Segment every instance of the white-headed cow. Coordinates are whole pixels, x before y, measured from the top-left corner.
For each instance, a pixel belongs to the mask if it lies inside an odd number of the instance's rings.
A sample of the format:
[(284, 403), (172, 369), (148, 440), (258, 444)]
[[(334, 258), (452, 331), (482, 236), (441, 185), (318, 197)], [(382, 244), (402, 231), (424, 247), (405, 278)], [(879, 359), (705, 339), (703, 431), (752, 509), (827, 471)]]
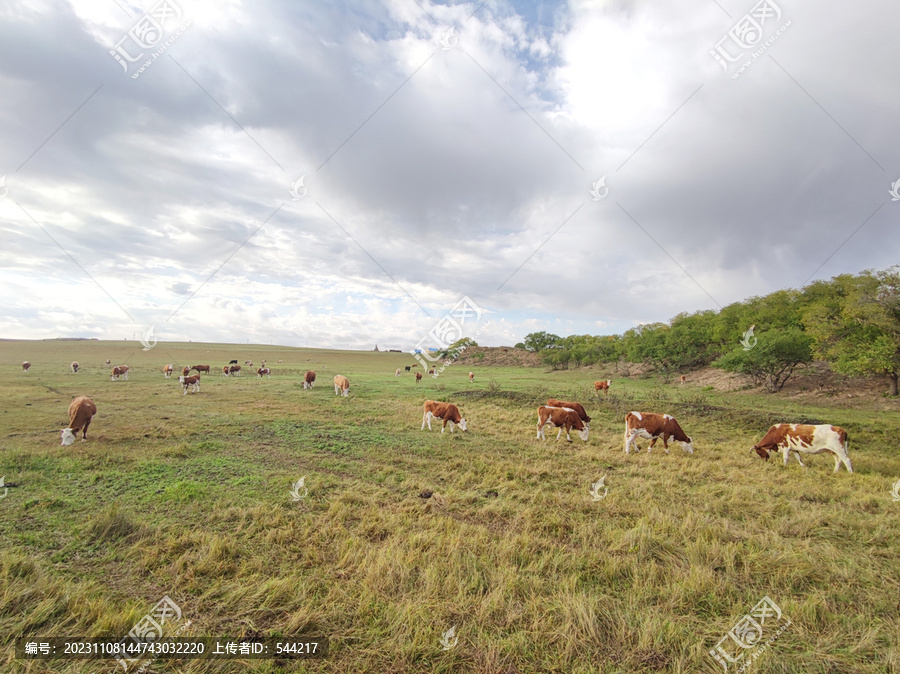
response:
[(349, 392), (350, 382), (345, 376), (341, 375), (336, 375), (334, 378), (334, 386), (336, 395), (341, 395), (344, 397), (349, 397)]
[(463, 432), (467, 432), (467, 424), (466, 419), (462, 417), (459, 410), (456, 405), (449, 403), (428, 400), (424, 402), (423, 411), (423, 418), (421, 430), (425, 430), (426, 423), (430, 431), (431, 429), (431, 419), (435, 418), (443, 421), (441, 432), (442, 434), (448, 423), (450, 426), (450, 432), (454, 433), (454, 424), (457, 424)]
[(189, 387), (192, 393), (199, 393), (200, 387), (200, 374), (188, 376), (183, 375), (178, 378), (183, 387), (183, 395), (187, 394)]
[(303, 385), (303, 389), (311, 389), (314, 385), (316, 379), (316, 375), (315, 371), (309, 370), (305, 374)]
[(628, 412), (625, 417), (626, 427), (624, 436), (625, 452), (630, 453), (630, 446), (634, 446), (636, 452), (640, 451), (637, 441), (638, 437), (651, 440), (647, 450), (649, 454), (657, 440), (662, 437), (666, 454), (668, 454), (668, 440), (672, 440), (680, 442), (684, 451), (693, 454), (692, 439), (686, 435), (675, 418), (667, 414)]
[(86, 441), (86, 434), (93, 417), (97, 412), (96, 406), (91, 399), (86, 396), (78, 396), (72, 402), (69, 407), (68, 411), (70, 422), (69, 427), (61, 430), (61, 446), (67, 446), (72, 444), (75, 440), (80, 430), (82, 433), (82, 442)]
[(537, 439), (547, 439), (544, 432), (545, 426), (550, 425), (559, 428), (557, 441), (565, 428), (567, 441), (572, 442), (570, 435), (572, 429), (576, 430), (583, 441), (588, 442), (589, 428), (585, 426), (577, 412), (573, 410), (559, 407), (542, 406), (537, 409), (538, 416)]
[(846, 430), (840, 427), (825, 424), (819, 425), (781, 423), (770, 427), (764, 438), (751, 449), (767, 461), (771, 452), (782, 451), (784, 464), (786, 467), (791, 451), (802, 467), (804, 465), (800, 458), (800, 453), (815, 454), (823, 452), (831, 452), (835, 459), (834, 473), (838, 472), (842, 462), (849, 473), (853, 472), (848, 453), (848, 438)]

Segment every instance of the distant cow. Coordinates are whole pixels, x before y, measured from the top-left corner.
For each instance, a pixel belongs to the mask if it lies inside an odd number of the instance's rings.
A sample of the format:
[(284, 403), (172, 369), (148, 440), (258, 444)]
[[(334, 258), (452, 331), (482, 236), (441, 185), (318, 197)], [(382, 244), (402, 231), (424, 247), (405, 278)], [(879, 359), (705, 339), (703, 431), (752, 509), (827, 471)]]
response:
[(168, 364), (164, 366), (163, 370), (165, 378), (170, 378), (174, 369), (174, 368), (173, 364)]
[(470, 383), (474, 383), (474, 372), (469, 372), (468, 376), (468, 380)]
[(211, 372), (210, 365), (206, 365), (200, 364), (202, 365), (195, 365), (190, 369), (196, 370), (198, 374), (204, 372), (208, 374)]
[(405, 366), (405, 371), (409, 372), (410, 370), (411, 372), (411, 366)]
[(106, 359), (105, 361), (105, 365), (109, 366), (111, 362), (109, 359)]
[(244, 365), (252, 367), (253, 363), (252, 360), (245, 360), (245, 361)]
[(685, 384), (686, 380), (685, 374), (684, 376), (683, 373), (680, 377), (680, 382), (681, 384)]
[(268, 378), (270, 378), (270, 372), (269, 368), (264, 367), (260, 367), (257, 371), (257, 374), (258, 378), (262, 378), (263, 374), (264, 375)]
[(395, 372), (395, 377), (399, 377), (401, 374), (402, 370), (399, 368), (397, 368)]
[(436, 376), (434, 367), (428, 370), (428, 375), (435, 376)]
[(334, 378), (334, 386), (336, 395), (341, 395), (345, 397), (349, 396), (349, 389), (350, 385), (349, 380), (345, 377), (341, 375), (336, 375)]
[(61, 430), (61, 446), (67, 446), (73, 443), (79, 431), (82, 431), (82, 442), (86, 441), (86, 434), (93, 417), (97, 412), (96, 406), (91, 399), (86, 396), (78, 396), (71, 403), (68, 410), (70, 421), (69, 427)]
[(598, 393), (602, 389), (607, 396), (608, 392), (610, 386), (612, 382), (610, 379), (605, 381), (595, 381), (594, 383), (595, 389), (595, 393)]
[(241, 366), (236, 364), (234, 364), (229, 366), (229, 374), (236, 376), (241, 376)]
[(419, 384), (422, 378), (422, 374), (420, 372), (416, 372), (415, 375), (415, 383), (418, 384)]
[(303, 385), (303, 389), (311, 389), (314, 385), (316, 379), (316, 375), (315, 371), (309, 370), (305, 374)]
[(284, 362), (284, 360), (278, 360), (277, 363), (279, 364), (283, 364)]
[(670, 439), (681, 443), (684, 451), (693, 454), (692, 440), (684, 432), (675, 418), (667, 414), (662, 414), (634, 412), (629, 412), (625, 417), (626, 427), (624, 436), (625, 452), (629, 453), (630, 446), (633, 444), (636, 451), (640, 451), (636, 441), (638, 437), (651, 440), (648, 450), (648, 454), (658, 439), (662, 437), (666, 454), (668, 454), (668, 443)]
[(226, 365), (224, 366), (223, 367), (223, 375), (227, 377), (228, 376), (229, 376), (230, 365)]
[(125, 365), (113, 367), (111, 377), (111, 381), (119, 380), (120, 375), (124, 380), (128, 380), (128, 373), (129, 367)]
[(31, 366), (31, 363), (27, 361), (24, 361), (22, 364), (23, 371), (28, 371)]
[(830, 452), (834, 454), (835, 462), (834, 473), (838, 472), (842, 462), (849, 473), (853, 472), (848, 453), (848, 438), (846, 430), (837, 426), (781, 423), (770, 427), (763, 439), (752, 448), (761, 458), (768, 460), (770, 452), (782, 451), (783, 455), (784, 465), (788, 463), (791, 451), (800, 464), (804, 465), (800, 458), (800, 453), (815, 454), (823, 452)]
[(79, 368), (79, 364), (77, 361), (73, 361), (70, 365), (71, 372), (73, 373), (77, 373)]
[(229, 361), (229, 365), (233, 365), (238, 363), (239, 362), (235, 359), (233, 359)]
[(585, 426), (578, 414), (574, 410), (557, 407), (540, 406), (537, 410), (538, 416), (537, 435), (537, 439), (546, 439), (544, 431), (545, 426), (552, 425), (560, 429), (559, 430), (557, 437), (558, 440), (564, 428), (566, 432), (566, 440), (571, 443), (570, 430), (575, 429), (582, 440), (587, 442), (589, 435), (589, 428)]
[(190, 367), (186, 366), (184, 366), (182, 372), (182, 376), (188, 376), (190, 372)]
[(191, 388), (193, 393), (199, 393), (200, 374), (188, 376), (180, 376), (179, 381), (183, 387), (183, 396), (187, 393), (189, 388)]
[(583, 406), (576, 402), (562, 401), (551, 398), (547, 400), (547, 406), (552, 407), (558, 407), (570, 409), (576, 412), (588, 428), (591, 420), (591, 418), (587, 414)]
[(425, 430), (426, 423), (430, 431), (431, 429), (431, 419), (435, 418), (443, 421), (441, 432), (442, 434), (448, 423), (450, 424), (450, 432), (454, 432), (454, 423), (458, 425), (463, 432), (467, 431), (466, 419), (462, 417), (459, 410), (456, 405), (450, 403), (438, 402), (429, 400), (424, 402), (424, 408), (422, 425), (421, 430)]

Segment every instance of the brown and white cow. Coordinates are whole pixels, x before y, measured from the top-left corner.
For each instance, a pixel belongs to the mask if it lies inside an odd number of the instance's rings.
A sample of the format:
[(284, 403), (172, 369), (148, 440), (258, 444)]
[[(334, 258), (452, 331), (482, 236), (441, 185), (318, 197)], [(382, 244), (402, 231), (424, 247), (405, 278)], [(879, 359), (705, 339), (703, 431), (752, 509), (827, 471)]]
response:
[(685, 384), (686, 380), (686, 377), (683, 373), (680, 377), (680, 382), (682, 385)]
[(784, 464), (786, 467), (791, 451), (802, 466), (804, 465), (800, 458), (800, 453), (815, 454), (823, 452), (830, 452), (834, 454), (835, 462), (834, 473), (838, 472), (842, 462), (849, 473), (853, 472), (848, 453), (848, 436), (846, 430), (840, 427), (826, 424), (818, 425), (781, 423), (770, 427), (764, 438), (751, 449), (767, 461), (771, 452), (782, 451)]
[(241, 368), (242, 366), (235, 364), (234, 365), (230, 365), (229, 370), (229, 374), (232, 375), (237, 376), (241, 376)]
[(400, 368), (396, 368), (395, 373), (395, 377), (399, 377), (400, 376), (402, 371)]
[(600, 389), (604, 391), (605, 395), (608, 395), (608, 391), (610, 386), (612, 382), (610, 379), (605, 381), (595, 381), (594, 383), (595, 389), (595, 393), (599, 393)]
[(257, 370), (257, 374), (258, 378), (262, 378), (263, 374), (264, 375), (268, 378), (270, 378), (270, 369), (266, 367), (261, 367)]
[(188, 376), (180, 376), (179, 381), (183, 387), (183, 396), (187, 393), (189, 388), (191, 388), (193, 393), (199, 393), (200, 387), (199, 388), (200, 378), (200, 374)]
[(225, 365), (222, 370), (225, 377), (229, 376), (230, 365)]
[(315, 371), (308, 370), (305, 374), (303, 385), (303, 389), (309, 389), (313, 388), (316, 379), (316, 375)]
[(467, 432), (467, 424), (466, 419), (462, 417), (459, 410), (456, 405), (449, 403), (428, 400), (424, 402), (423, 411), (423, 418), (421, 430), (425, 430), (426, 423), (430, 431), (431, 429), (431, 419), (435, 418), (443, 421), (441, 432), (442, 434), (448, 423), (450, 426), (450, 432), (454, 433), (454, 424), (457, 424), (463, 432)]
[(73, 373), (77, 373), (79, 368), (79, 364), (77, 361), (73, 361), (70, 365), (71, 372)]
[(349, 381), (345, 376), (341, 375), (336, 375), (334, 378), (334, 386), (336, 395), (341, 395), (346, 398), (349, 394), (349, 389), (350, 385)]
[(205, 372), (205, 373), (209, 374), (211, 373), (211, 369), (210, 365), (199, 364), (201, 365), (195, 365), (190, 368), (196, 370), (198, 374)]
[(422, 378), (422, 374), (420, 372), (416, 372), (415, 375), (415, 383), (418, 385), (420, 382)]
[(428, 375), (430, 375), (434, 377), (436, 376), (434, 367), (428, 370)]
[(253, 365), (253, 364), (252, 360), (245, 360), (245, 361), (244, 365), (252, 367)]
[(128, 375), (129, 367), (125, 365), (113, 367), (111, 377), (111, 381), (119, 380), (120, 375), (124, 380), (128, 380)]
[(680, 442), (684, 451), (693, 454), (692, 439), (686, 435), (675, 418), (667, 414), (629, 412), (625, 417), (626, 426), (624, 436), (625, 450), (628, 454), (632, 443), (636, 452), (640, 451), (637, 441), (637, 437), (652, 440), (647, 450), (649, 454), (658, 439), (662, 437), (666, 454), (668, 454), (668, 440), (672, 440)]
[(105, 361), (105, 365), (109, 366), (111, 362), (109, 359), (106, 359)]
[(469, 372), (468, 375), (468, 381), (471, 383), (475, 382), (474, 381), (474, 372)]
[(190, 367), (186, 366), (184, 366), (182, 372), (182, 376), (188, 376), (190, 373)]
[(591, 419), (587, 414), (583, 406), (577, 402), (565, 401), (561, 401), (557, 399), (551, 398), (547, 400), (546, 405), (550, 407), (560, 407), (574, 410), (578, 414), (580, 419), (584, 422), (585, 426), (589, 427)]
[(27, 361), (25, 361), (22, 363), (22, 367), (23, 371), (28, 371), (31, 366), (31, 363)]
[(165, 378), (171, 378), (171, 376), (174, 370), (174, 367), (172, 363), (165, 365), (162, 370), (164, 373)]
[(589, 428), (585, 426), (577, 412), (573, 410), (559, 407), (542, 406), (537, 409), (538, 416), (537, 435), (537, 439), (546, 439), (544, 431), (545, 426), (550, 425), (559, 428), (557, 439), (558, 440), (564, 428), (566, 432), (566, 438), (568, 442), (572, 442), (570, 435), (570, 430), (575, 429), (582, 440), (588, 442)]
[(86, 396), (78, 396), (71, 403), (68, 410), (70, 421), (69, 427), (61, 430), (61, 446), (67, 446), (72, 444), (77, 436), (78, 432), (82, 431), (82, 442), (86, 441), (86, 434), (93, 417), (97, 412), (96, 406), (91, 399)]

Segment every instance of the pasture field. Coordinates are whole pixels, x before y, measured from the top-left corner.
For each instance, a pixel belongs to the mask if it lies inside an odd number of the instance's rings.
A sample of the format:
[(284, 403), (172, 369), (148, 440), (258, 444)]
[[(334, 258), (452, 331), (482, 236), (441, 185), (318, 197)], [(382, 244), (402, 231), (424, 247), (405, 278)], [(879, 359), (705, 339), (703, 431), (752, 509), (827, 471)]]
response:
[[(596, 370), (549, 372), (539, 368), (449, 366), (439, 379), (394, 376), (394, 369), (415, 362), (408, 354), (316, 350), (266, 346), (161, 343), (146, 353), (135, 342), (1, 341), (0, 346), (0, 417), (3, 421), (0, 476), (15, 484), (0, 501), (0, 670), (11, 672), (113, 672), (113, 661), (16, 660), (12, 643), (19, 636), (122, 636), (166, 594), (192, 623), (183, 636), (329, 636), (332, 652), (323, 660), (156, 660), (151, 672), (435, 672), (521, 673), (722, 672), (708, 652), (766, 596), (784, 615), (764, 623), (762, 642), (790, 623), (745, 671), (792, 673), (900, 672), (900, 502), (893, 501), (890, 486), (900, 478), (899, 416), (865, 407), (803, 406), (780, 397), (712, 391), (615, 377), (609, 398), (592, 394)], [(749, 448), (777, 421), (828, 422), (848, 428), (854, 473), (833, 475), (830, 455), (804, 457), (807, 468), (759, 459)], [(694, 441), (694, 455), (685, 455), (678, 444), (626, 456), (622, 450), (623, 414), (631, 409), (673, 413)], [(536, 408), (550, 396), (579, 400), (593, 417), (589, 441), (536, 441)], [(202, 376), (200, 394), (183, 396), (176, 378), (164, 380), (162, 365), (207, 363), (218, 369), (230, 359), (268, 360), (272, 378)], [(423, 401), (428, 398), (457, 403), (468, 421), (469, 433), (420, 432)], [(99, 406), (86, 442), (60, 448), (69, 401), (83, 393)], [(105, 359), (131, 366), (129, 381), (111, 382)], [(350, 398), (336, 398), (330, 380), (340, 372), (351, 379)], [(304, 392), (300, 380), (307, 369), (317, 370), (317, 387)], [(594, 501), (588, 489), (605, 474), (606, 497)], [(309, 493), (295, 502), (289, 489), (302, 476)], [(455, 626), (456, 646), (443, 651), (442, 634)], [(73, 358), (83, 366), (78, 375), (68, 372)]]

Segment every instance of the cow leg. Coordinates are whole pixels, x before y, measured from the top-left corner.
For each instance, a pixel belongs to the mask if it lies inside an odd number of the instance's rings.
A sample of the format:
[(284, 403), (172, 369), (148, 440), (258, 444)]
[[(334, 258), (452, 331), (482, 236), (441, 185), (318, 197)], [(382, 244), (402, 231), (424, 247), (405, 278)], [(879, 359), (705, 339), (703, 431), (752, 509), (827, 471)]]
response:
[[(561, 425), (558, 429), (557, 441), (560, 439), (563, 428)], [(568, 428), (566, 428), (567, 436), (568, 438)]]
[[(451, 435), (454, 431), (454, 425), (452, 421), (448, 420), (444, 422), (446, 427), (447, 424), (449, 424), (450, 431)], [(442, 434), (443, 432), (443, 427), (442, 429)]]
[[(653, 447), (657, 441), (659, 437), (656, 437), (652, 438), (647, 450), (648, 454), (650, 453)], [(667, 449), (665, 453), (668, 453)]]
[(547, 423), (543, 424), (539, 422), (538, 424), (537, 431), (537, 439), (543, 440), (546, 439), (544, 431), (546, 424)]
[(565, 427), (566, 433), (566, 438), (567, 442), (571, 443), (572, 441), (571, 437), (570, 436), (570, 430), (571, 426), (567, 423)]
[(636, 441), (638, 433), (636, 432), (632, 432), (629, 434), (626, 430), (625, 439), (625, 450), (626, 454), (630, 453), (628, 448), (633, 445), (636, 453), (640, 452), (639, 446)]

